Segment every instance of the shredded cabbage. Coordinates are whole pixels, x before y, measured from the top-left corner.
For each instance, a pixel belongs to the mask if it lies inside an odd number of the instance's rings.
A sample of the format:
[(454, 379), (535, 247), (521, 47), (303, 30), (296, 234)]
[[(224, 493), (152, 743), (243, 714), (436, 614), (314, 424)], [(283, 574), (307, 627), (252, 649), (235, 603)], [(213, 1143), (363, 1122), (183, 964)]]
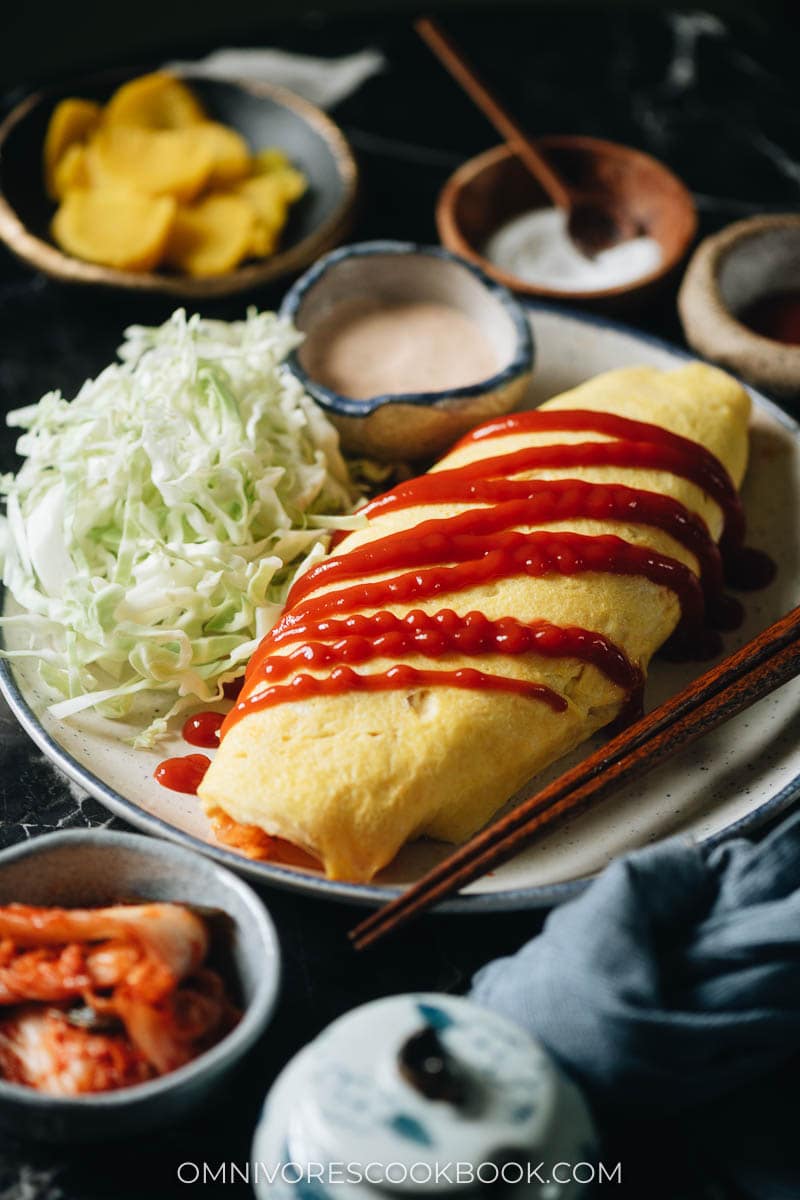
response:
[(142, 731), (136, 742), (149, 745), (165, 728), (167, 719), (190, 704), (220, 698), (224, 683), (242, 674), (252, 650), (274, 620), (297, 572), (323, 553), (327, 530), (356, 527), (360, 518), (347, 515), (356, 500), (334, 429), (281, 363), (301, 338), (289, 321), (252, 309), (241, 323), (207, 320), (178, 311), (160, 328), (129, 327), (116, 362), (84, 385), (71, 403), (54, 391), (32, 406), (8, 414), (8, 424), (25, 429), (16, 449), (26, 460), (17, 475), (0, 477), (7, 513), (0, 537), (4, 583), (25, 612), (3, 620), (30, 625), (25, 647), (6, 654), (35, 656), (43, 681), (64, 699), (50, 707), (55, 716), (67, 717), (91, 706), (112, 717), (128, 717), (135, 695), (145, 689), (169, 694), (173, 708)]

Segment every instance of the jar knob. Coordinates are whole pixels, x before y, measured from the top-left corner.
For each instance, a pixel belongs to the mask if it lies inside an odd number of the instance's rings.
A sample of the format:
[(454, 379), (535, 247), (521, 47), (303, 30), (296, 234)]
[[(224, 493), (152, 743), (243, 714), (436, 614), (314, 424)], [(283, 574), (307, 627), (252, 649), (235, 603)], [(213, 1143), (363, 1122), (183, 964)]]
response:
[(458, 1109), (466, 1108), (474, 1091), (470, 1078), (454, 1055), (446, 1048), (436, 1029), (431, 1025), (426, 1025), (403, 1042), (398, 1055), (398, 1066), (401, 1075), (410, 1086), (427, 1099), (447, 1102)]

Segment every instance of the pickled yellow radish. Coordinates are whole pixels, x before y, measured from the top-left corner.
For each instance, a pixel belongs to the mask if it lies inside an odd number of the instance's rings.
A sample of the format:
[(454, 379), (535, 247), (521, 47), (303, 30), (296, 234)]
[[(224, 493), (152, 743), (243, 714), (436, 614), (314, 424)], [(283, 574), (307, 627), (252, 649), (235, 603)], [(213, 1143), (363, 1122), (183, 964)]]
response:
[(55, 175), (57, 167), (69, 149), (78, 144), (85, 142), (98, 126), (103, 112), (99, 104), (87, 100), (70, 98), (61, 101), (54, 110), (49, 122), (44, 145), (44, 162), (45, 180), (48, 192), (53, 198), (57, 197)]
[(192, 125), (206, 120), (206, 115), (201, 105), (188, 87), (175, 77), (163, 72), (156, 72), (136, 78), (121, 86), (114, 94), (105, 109), (105, 122), (110, 125), (124, 125), (155, 129), (177, 129)]
[(239, 183), (235, 193), (245, 199), (254, 209), (255, 219), (251, 252), (261, 258), (274, 252), (287, 218), (288, 205), (279, 180), (273, 175), (258, 175)]
[(193, 204), (179, 207), (171, 231), (166, 249), (166, 262), (174, 268), (195, 277), (204, 277), (218, 275), (232, 270), (251, 253), (256, 222), (255, 210), (244, 198), (232, 195), (211, 195)]
[(277, 172), (267, 178), (276, 179), (279, 183), (285, 199), (290, 204), (298, 200), (305, 192), (308, 186), (306, 177), (296, 168), (290, 166)]
[(161, 262), (176, 214), (176, 201), (170, 197), (153, 197), (138, 192), (104, 188), (73, 188), (67, 192), (52, 221), (52, 233), (57, 244), (69, 254), (85, 260), (124, 270), (140, 272), (154, 269)]
[(88, 187), (91, 182), (86, 146), (79, 143), (73, 143), (67, 149), (54, 168), (51, 190), (51, 194), (59, 200), (70, 190), (76, 187)]
[(290, 166), (290, 160), (283, 150), (277, 147), (265, 147), (255, 152), (253, 159), (253, 174), (266, 174)]
[(249, 175), (252, 168), (252, 160), (249, 148), (246, 142), (235, 130), (216, 122), (205, 122), (194, 127), (193, 136), (207, 145), (214, 161), (208, 181), (209, 188), (226, 187)]
[(255, 177), (267, 176), (281, 181), (282, 188), (286, 200), (291, 203), (300, 198), (307, 189), (307, 180), (303, 173), (293, 166), (285, 153), (278, 148), (273, 147), (260, 150), (253, 156), (253, 173)]
[(206, 136), (198, 132), (202, 126), (171, 130), (149, 130), (126, 125), (102, 128), (94, 140), (92, 148), (102, 185), (121, 186), (152, 195), (169, 195), (180, 201), (190, 201), (208, 184), (214, 165), (214, 149)]

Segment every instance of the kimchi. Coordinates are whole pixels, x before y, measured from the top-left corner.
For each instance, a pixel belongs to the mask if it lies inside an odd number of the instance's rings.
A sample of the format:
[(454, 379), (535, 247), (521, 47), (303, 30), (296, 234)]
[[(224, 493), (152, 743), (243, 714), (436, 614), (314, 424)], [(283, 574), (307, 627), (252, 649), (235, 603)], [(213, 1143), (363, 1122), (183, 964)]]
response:
[(153, 903), (90, 909), (39, 908), (18, 904), (0, 907), (0, 1078), (55, 1095), (70, 1096), (110, 1090), (150, 1080), (181, 1067), (220, 1040), (241, 1017), (219, 973), (209, 965), (210, 935), (206, 921), (187, 908), (177, 904)]

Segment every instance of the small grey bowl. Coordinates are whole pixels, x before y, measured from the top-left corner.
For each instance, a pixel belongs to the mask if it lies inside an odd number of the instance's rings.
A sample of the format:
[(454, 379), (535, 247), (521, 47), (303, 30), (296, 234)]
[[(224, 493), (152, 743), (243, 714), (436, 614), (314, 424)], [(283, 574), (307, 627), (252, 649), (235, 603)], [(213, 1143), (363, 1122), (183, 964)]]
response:
[(280, 980), (280, 948), (274, 926), (256, 892), (230, 872), (188, 849), (136, 834), (95, 830), (56, 832), (0, 852), (0, 905), (18, 902), (35, 905), (71, 907), (98, 906), (129, 900), (183, 902), (193, 906), (222, 910), (231, 922), (228, 952), (232, 974), (238, 983), (244, 1014), (235, 1028), (218, 1044), (187, 1065), (155, 1080), (110, 1092), (70, 1098), (56, 1097), (0, 1080), (0, 1126), (19, 1136), (63, 1142), (86, 1142), (133, 1135), (151, 1127), (165, 1128), (205, 1101), (264, 1031), (276, 1003)]
[[(338, 428), (344, 449), (387, 461), (430, 458), (444, 451), (468, 430), (483, 421), (516, 407), (524, 394), (532, 372), (534, 352), (531, 328), (524, 310), (506, 288), (492, 280), (476, 266), (440, 247), (381, 240), (342, 247), (324, 256), (291, 287), (281, 306), (281, 315), (290, 318), (305, 336), (305, 343), (287, 360), (290, 369)], [(313, 378), (306, 369), (308, 348), (313, 345), (315, 323), (328, 316), (337, 304), (355, 298), (374, 298), (376, 302), (434, 301), (451, 305), (475, 322), (496, 351), (499, 367), (493, 375), (474, 384), (445, 390), (414, 393), (388, 393), (362, 400), (338, 394)]]
[(678, 296), (678, 305), (685, 336), (691, 346), (706, 357), (734, 371), (755, 385), (787, 397), (800, 395), (800, 348), (764, 337), (743, 324), (738, 315), (756, 301), (769, 294), (800, 291), (800, 214), (756, 216), (734, 223), (701, 243), (689, 264)]
[(181, 74), (211, 116), (238, 131), (253, 150), (266, 146), (280, 146), (308, 178), (308, 192), (293, 209), (276, 253), (265, 259), (249, 262), (220, 275), (199, 278), (161, 270), (133, 272), (73, 258), (53, 244), (49, 230), (55, 207), (45, 192), (40, 164), (48, 121), (58, 101), (67, 96), (79, 96), (105, 104), (114, 89), (129, 77), (126, 73), (106, 72), (51, 90), (39, 92), (20, 102), (0, 125), (0, 238), (23, 260), (52, 277), (76, 284), (118, 288), (139, 293), (160, 293), (194, 300), (238, 293), (302, 269), (346, 235), (352, 222), (358, 187), (358, 166), (341, 129), (315, 105), (287, 90), (262, 81), (219, 80)]

